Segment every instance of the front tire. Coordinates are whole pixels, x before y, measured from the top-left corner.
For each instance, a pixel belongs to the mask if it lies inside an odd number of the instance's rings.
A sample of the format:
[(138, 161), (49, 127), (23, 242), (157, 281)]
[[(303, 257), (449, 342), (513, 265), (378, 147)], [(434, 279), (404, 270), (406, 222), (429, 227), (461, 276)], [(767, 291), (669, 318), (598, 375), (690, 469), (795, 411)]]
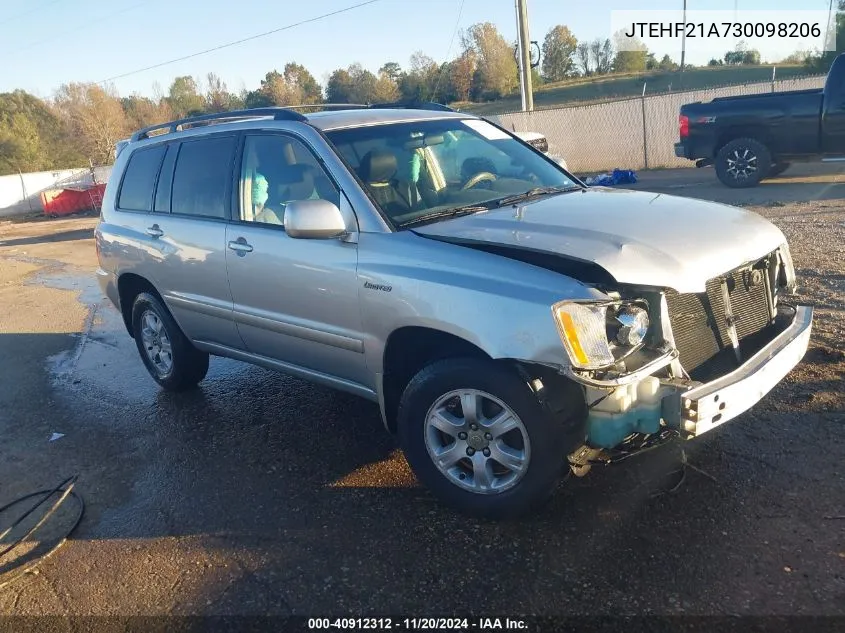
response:
[(716, 156), (715, 165), (717, 176), (722, 183), (731, 188), (747, 188), (755, 186), (768, 175), (771, 165), (771, 153), (765, 145), (755, 139), (747, 138), (739, 138), (729, 142), (720, 149)]
[[(548, 500), (565, 466), (565, 456), (574, 449), (578, 439), (572, 425), (540, 403), (528, 384), (513, 370), (495, 362), (468, 358), (438, 360), (423, 369), (410, 381), (401, 398), (398, 414), (399, 440), (408, 462), (418, 478), (434, 495), (449, 506), (472, 515), (490, 518), (506, 518), (518, 516), (538, 508)], [(572, 410), (580, 410), (579, 403), (573, 403)]]
[(141, 293), (134, 300), (132, 312), (132, 323), (134, 338), (141, 358), (149, 373), (160, 386), (171, 391), (182, 391), (193, 388), (206, 376), (209, 366), (209, 355), (196, 349), (181, 330), (167, 309), (157, 297), (149, 293)]

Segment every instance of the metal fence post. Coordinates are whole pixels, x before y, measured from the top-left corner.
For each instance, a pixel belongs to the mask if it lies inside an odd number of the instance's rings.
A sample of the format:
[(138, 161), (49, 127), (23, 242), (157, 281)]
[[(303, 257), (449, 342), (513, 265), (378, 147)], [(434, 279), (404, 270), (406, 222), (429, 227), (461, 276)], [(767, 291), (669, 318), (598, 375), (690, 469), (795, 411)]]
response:
[(648, 145), (647, 132), (646, 113), (645, 102), (646, 82), (644, 82), (641, 100), (642, 117), (643, 139), (643, 147), (644, 169), (648, 169)]
[(29, 207), (30, 211), (33, 211), (32, 202), (29, 198), (24, 177), (21, 170), (18, 169), (21, 182), (22, 190), (23, 200), (27, 202)]
[(772, 70), (771, 87), (771, 92), (775, 92), (775, 84), (776, 78), (775, 80), (776, 74), (776, 66), (773, 66)]

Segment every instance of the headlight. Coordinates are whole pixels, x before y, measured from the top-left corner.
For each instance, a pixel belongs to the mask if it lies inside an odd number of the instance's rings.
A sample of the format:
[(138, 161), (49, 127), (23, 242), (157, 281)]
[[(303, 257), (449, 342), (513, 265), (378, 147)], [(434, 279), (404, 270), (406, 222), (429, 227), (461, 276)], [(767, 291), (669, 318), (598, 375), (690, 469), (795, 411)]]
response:
[(621, 302), (587, 303), (561, 302), (553, 306), (552, 311), (564, 346), (574, 367), (582, 369), (598, 369), (610, 366), (637, 350), (644, 344), (650, 323), (648, 318), (647, 305), (643, 302)]

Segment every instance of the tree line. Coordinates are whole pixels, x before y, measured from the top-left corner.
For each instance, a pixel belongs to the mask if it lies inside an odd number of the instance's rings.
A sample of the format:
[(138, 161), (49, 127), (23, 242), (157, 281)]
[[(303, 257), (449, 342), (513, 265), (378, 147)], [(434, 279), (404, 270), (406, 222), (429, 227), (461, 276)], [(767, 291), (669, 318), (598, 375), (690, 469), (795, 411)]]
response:
[[(62, 85), (50, 99), (42, 100), (21, 90), (0, 95), (0, 174), (79, 166), (91, 161), (96, 164), (109, 164), (115, 143), (141, 127), (198, 114), (257, 107), (331, 103), (369, 103), (402, 101), (475, 102), (496, 100), (516, 92), (519, 85), (515, 42), (508, 41), (491, 22), (476, 23), (461, 33), (459, 54), (442, 64), (421, 52), (414, 53), (405, 67), (394, 61), (385, 62), (375, 74), (357, 63), (332, 71), (322, 86), (303, 64), (292, 61), (267, 73), (254, 90), (230, 91), (224, 81), (212, 72), (200, 81), (190, 76), (176, 77), (165, 91), (156, 85), (151, 96), (133, 95), (121, 97), (112, 87), (76, 82)], [(566, 25), (556, 25), (547, 32), (542, 42), (540, 67), (532, 69), (534, 85), (580, 77), (649, 71), (675, 72), (679, 66), (666, 54), (660, 61), (641, 42), (626, 40), (620, 32), (613, 37), (580, 42)], [(741, 46), (709, 64), (759, 64), (759, 53)], [(829, 57), (800, 53), (808, 67), (829, 63)], [(837, 36), (845, 24), (837, 17)]]

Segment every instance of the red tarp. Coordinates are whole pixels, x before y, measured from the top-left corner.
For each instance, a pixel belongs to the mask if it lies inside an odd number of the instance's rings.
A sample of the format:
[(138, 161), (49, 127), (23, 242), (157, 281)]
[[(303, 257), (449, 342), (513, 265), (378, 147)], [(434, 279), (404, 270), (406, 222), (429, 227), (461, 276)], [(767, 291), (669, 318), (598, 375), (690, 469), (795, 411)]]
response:
[(88, 189), (81, 190), (73, 189), (58, 189), (48, 190), (41, 193), (41, 200), (44, 213), (52, 216), (67, 215), (82, 211), (99, 209), (105, 188), (105, 184), (100, 184)]

